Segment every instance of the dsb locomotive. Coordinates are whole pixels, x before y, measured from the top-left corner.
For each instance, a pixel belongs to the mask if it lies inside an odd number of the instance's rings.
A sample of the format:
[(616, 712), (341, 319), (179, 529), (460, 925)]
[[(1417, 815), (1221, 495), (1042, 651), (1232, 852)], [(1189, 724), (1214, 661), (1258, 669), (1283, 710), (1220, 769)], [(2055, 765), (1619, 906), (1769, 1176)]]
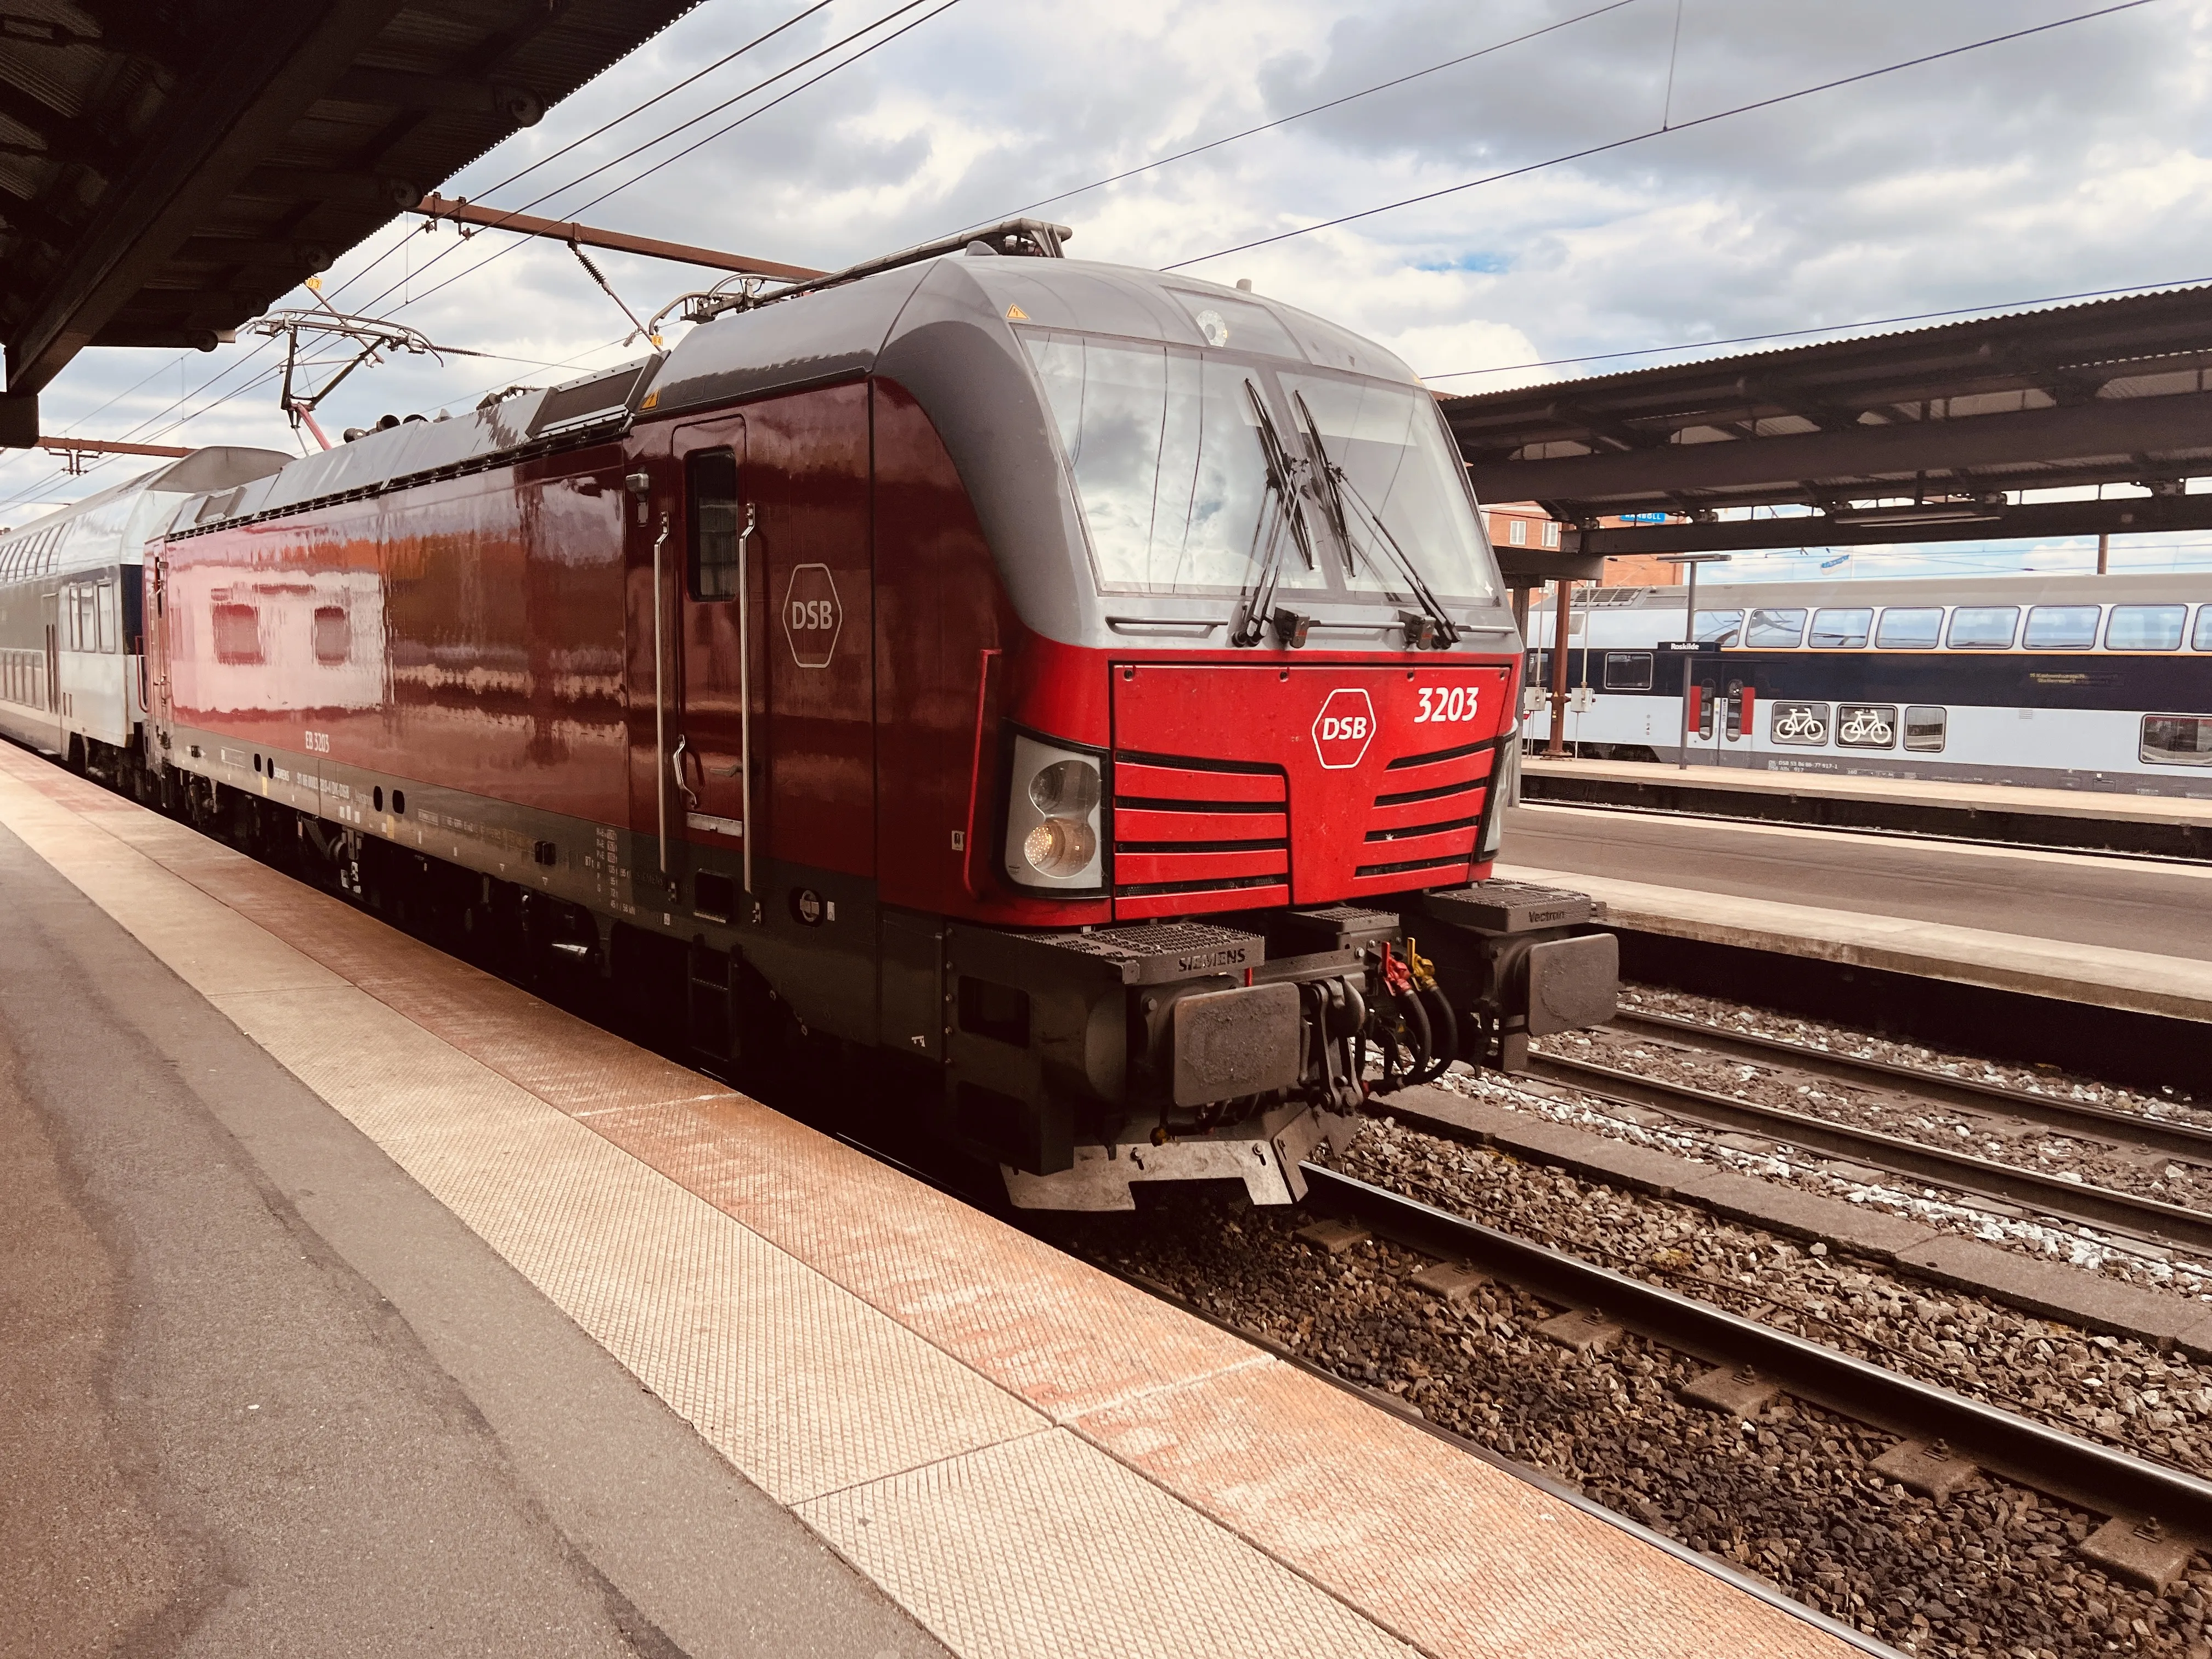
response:
[(186, 501), (143, 550), (143, 712), (82, 748), (86, 763), (251, 846), (286, 848), (361, 901), (473, 933), (490, 929), (666, 1018), (691, 1050), (726, 1067), (833, 1049), (897, 1057), (927, 1077), (936, 1133), (1002, 1164), (1014, 1203), (1047, 1208), (1127, 1208), (1139, 1182), (1239, 1178), (1257, 1202), (1302, 1197), (1299, 1158), (1353, 1132), (1371, 1054), (1390, 1084), (1436, 1076), (1455, 1059), (1510, 1065), (1530, 1037), (1610, 1015), (1617, 957), (1584, 897), (1488, 881), (1515, 734), (1519, 642), (1456, 452), (1419, 381), (1371, 342), (1243, 290), (1059, 257), (1056, 228), (1022, 223), (945, 256), (895, 259), (723, 311), (661, 356), (449, 419), (411, 419)]

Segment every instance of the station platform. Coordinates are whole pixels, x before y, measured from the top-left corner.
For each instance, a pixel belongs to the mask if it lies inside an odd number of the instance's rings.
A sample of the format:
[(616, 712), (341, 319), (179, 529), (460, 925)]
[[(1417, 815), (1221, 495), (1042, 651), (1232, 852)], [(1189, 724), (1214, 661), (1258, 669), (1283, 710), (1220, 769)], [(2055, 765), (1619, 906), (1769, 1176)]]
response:
[(2212, 865), (2059, 852), (1524, 801), (1509, 811), (1498, 876), (1583, 890), (1607, 903), (1610, 924), (1621, 930), (1749, 949), (2170, 1019), (2212, 1022)]
[(1686, 769), (1672, 763), (1605, 761), (1535, 754), (1523, 763), (1523, 799), (1531, 802), (1606, 807), (2005, 843), (2039, 848), (2123, 853), (2174, 860), (2212, 860), (2212, 798), (1881, 776), (1871, 760), (1861, 772), (1759, 769), (1700, 757)]
[(52, 1504), (41, 1524), (82, 1533), (70, 1572), (124, 1547), (131, 1616), (191, 1637), (175, 1650), (857, 1656), (1836, 1656), (1869, 1645), (1444, 1441), (688, 1070), (643, 1052), (193, 833), (22, 752), (0, 749), (0, 1098), (15, 1227), (46, 1278), (0, 1297), (0, 1349), (27, 1340), (54, 1397), (11, 1459)]

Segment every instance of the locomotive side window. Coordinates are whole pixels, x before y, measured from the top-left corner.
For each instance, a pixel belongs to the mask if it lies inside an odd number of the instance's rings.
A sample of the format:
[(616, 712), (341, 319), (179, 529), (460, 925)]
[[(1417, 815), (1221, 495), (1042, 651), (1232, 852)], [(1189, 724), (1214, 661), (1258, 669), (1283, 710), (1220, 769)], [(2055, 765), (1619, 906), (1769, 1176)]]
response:
[(259, 614), (253, 605), (236, 603), (216, 603), (212, 608), (212, 636), (216, 661), (227, 665), (257, 665), (264, 660), (259, 635)]
[(1701, 643), (1717, 643), (1725, 647), (1736, 644), (1744, 614), (1741, 610), (1701, 611), (1697, 613), (1693, 638)]
[(1607, 653), (1604, 659), (1603, 686), (1606, 690), (1649, 690), (1653, 685), (1653, 654), (1648, 652)]
[(2105, 641), (2108, 650), (2148, 651), (2170, 651), (2179, 649), (2182, 642), (2188, 608), (2182, 605), (2136, 605), (2113, 606)]
[(350, 628), (349, 614), (342, 606), (318, 606), (313, 618), (314, 654), (318, 663), (326, 665), (342, 665), (349, 659), (350, 653)]
[(1871, 609), (1839, 608), (1818, 610), (1813, 615), (1809, 643), (1813, 648), (1861, 648), (1867, 646), (1871, 631), (1874, 614)]
[(1890, 607), (1882, 611), (1875, 644), (1881, 649), (1923, 650), (1935, 649), (1939, 639), (1943, 613), (1941, 608), (1905, 608)]
[(1954, 609), (1946, 642), (1951, 649), (1998, 650), (2008, 649), (2014, 642), (2021, 611), (2015, 606), (1962, 606)]
[(2199, 715), (2147, 715), (2142, 719), (2139, 752), (2141, 759), (2147, 763), (2201, 766), (2212, 766), (2212, 717)]
[(687, 458), (688, 585), (691, 598), (706, 600), (732, 599), (738, 594), (739, 514), (738, 466), (732, 449), (696, 451)]
[(2023, 643), (2027, 649), (2087, 649), (2095, 646), (2100, 608), (2097, 605), (2057, 606), (2035, 606), (2029, 611)]
[(1906, 708), (1905, 723), (1905, 747), (1908, 751), (1940, 752), (1945, 746), (1948, 722), (1948, 711), (1942, 707), (1916, 706)]
[(1743, 641), (1749, 647), (1795, 648), (1801, 645), (1805, 632), (1807, 612), (1802, 609), (1756, 609), (1751, 611)]

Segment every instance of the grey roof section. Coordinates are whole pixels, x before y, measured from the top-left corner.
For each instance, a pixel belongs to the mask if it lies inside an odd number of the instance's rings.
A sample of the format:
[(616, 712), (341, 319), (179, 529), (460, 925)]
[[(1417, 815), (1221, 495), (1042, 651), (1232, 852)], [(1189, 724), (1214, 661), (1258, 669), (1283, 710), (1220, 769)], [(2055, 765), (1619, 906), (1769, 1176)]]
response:
[(228, 489), (216, 488), (178, 520), (178, 530), (190, 530), (389, 487), (403, 480), (422, 479), (465, 471), (509, 456), (517, 456), (600, 428), (611, 435), (624, 427), (657, 358), (648, 356), (544, 389), (531, 389), (450, 419), (411, 419), (307, 457), (291, 459), (280, 473)]
[(137, 562), (146, 541), (161, 532), (183, 502), (210, 489), (225, 489), (273, 475), (295, 459), (280, 452), (243, 447), (216, 447), (203, 449), (84, 497), (69, 507), (0, 537), (0, 578), (8, 579)]
[[(1810, 606), (1850, 608), (1960, 605), (2114, 604), (2212, 602), (2212, 572), (2137, 572), (2098, 575), (2089, 573), (2038, 572), (1882, 578), (1820, 578), (1730, 583), (1715, 579), (1710, 566), (1698, 584), (1699, 611)], [(1686, 584), (1632, 588), (1601, 588), (1576, 594), (1575, 613), (1636, 610), (1684, 610)], [(1547, 612), (1556, 601), (1547, 594), (1531, 608)]]

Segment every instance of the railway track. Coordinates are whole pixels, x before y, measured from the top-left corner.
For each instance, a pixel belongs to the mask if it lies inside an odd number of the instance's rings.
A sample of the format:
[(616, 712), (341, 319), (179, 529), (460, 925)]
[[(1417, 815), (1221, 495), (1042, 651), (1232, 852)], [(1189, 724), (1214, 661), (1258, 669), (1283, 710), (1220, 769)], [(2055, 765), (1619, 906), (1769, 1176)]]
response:
[(1751, 1382), (1761, 1382), (1830, 1412), (1923, 1445), (1942, 1443), (1955, 1458), (2100, 1516), (2155, 1519), (2171, 1535), (2201, 1546), (2212, 1542), (2212, 1482), (1917, 1379), (1541, 1243), (1522, 1238), (1333, 1170), (1304, 1164), (1312, 1204), (1406, 1248), (1495, 1277), (1545, 1301), (1643, 1336)]
[[(1614, 1104), (1652, 1109), (1722, 1130), (1755, 1134), (1915, 1181), (2029, 1207), (2059, 1220), (2126, 1233), (2160, 1244), (2212, 1255), (2212, 1215), (2177, 1204), (1839, 1121), (1812, 1113), (1759, 1103), (1583, 1059), (1547, 1053), (1531, 1055), (1528, 1075)], [(1615, 1020), (1620, 1028), (1785, 1071), (1800, 1071), (1885, 1089), (1920, 1105), (1957, 1110), (1960, 1094), (1973, 1095), (1972, 1112), (2031, 1116), (2020, 1100), (2034, 1103), (2033, 1121), (2069, 1134), (2212, 1162), (2212, 1135), (2191, 1126), (1948, 1079), (1881, 1062), (1858, 1062), (1774, 1041), (1717, 1032), (1692, 1022), (1633, 1016)], [(2093, 1113), (2097, 1129), (2082, 1128)]]
[(1783, 1039), (1723, 1030), (1703, 1021), (1623, 1009), (1611, 1021), (1612, 1029), (1648, 1040), (1685, 1044), (1755, 1065), (1776, 1066), (1867, 1087), (1894, 1091), (1918, 1101), (2039, 1124), (2054, 1130), (2212, 1162), (2212, 1128), (1946, 1074), (1871, 1058), (1840, 1054)]

